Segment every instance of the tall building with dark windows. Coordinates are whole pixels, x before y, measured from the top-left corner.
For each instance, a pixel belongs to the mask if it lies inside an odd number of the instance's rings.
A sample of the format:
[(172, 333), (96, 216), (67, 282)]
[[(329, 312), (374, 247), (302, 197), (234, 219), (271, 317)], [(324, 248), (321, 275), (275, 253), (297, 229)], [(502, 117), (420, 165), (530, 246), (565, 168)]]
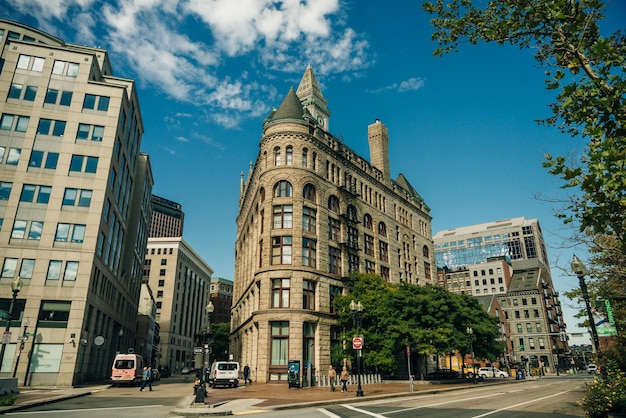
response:
[[(107, 50), (70, 44), (34, 28), (0, 18), (0, 236), (0, 310), (10, 311), (11, 283), (19, 279), (23, 285), (13, 306), (10, 341), (5, 347), (0, 376), (16, 375), (20, 386), (69, 386), (88, 381), (100, 381), (108, 375), (115, 352), (134, 349), (142, 271), (150, 218), (150, 199), (153, 181), (149, 158), (140, 152), (143, 124), (134, 80), (114, 75)], [(27, 325), (27, 334), (36, 335), (22, 342), (18, 340)], [(7, 324), (2, 318), (0, 328)]]
[(152, 195), (151, 201), (152, 205), (152, 212), (150, 228), (150, 237), (158, 238), (169, 237), (183, 237), (184, 215), (181, 204), (177, 203), (155, 195)]
[(554, 288), (543, 234), (538, 220), (519, 217), (480, 224), (449, 229), (437, 232), (434, 236), (435, 254), (439, 276), (439, 284), (454, 292), (467, 294), (482, 298), (488, 296), (496, 299), (498, 305), (504, 313), (504, 319), (501, 323), (501, 334), (508, 348), (502, 357), (506, 363), (534, 367), (542, 367), (549, 372), (556, 372), (557, 365), (560, 369), (570, 367), (565, 354), (569, 351), (567, 334), (558, 292)]
[(334, 299), (345, 291), (345, 279), (352, 272), (375, 273), (392, 283), (405, 282), (416, 285), (434, 283), (435, 277), (430, 209), (402, 173), (391, 179), (388, 149), (389, 138), (386, 126), (377, 119), (368, 128), (370, 161), (358, 155), (329, 131), (330, 111), (310, 65), (306, 70), (296, 92), (292, 87), (278, 108), (265, 119), (257, 157), (245, 180), (242, 174), (235, 254), (235, 271), (231, 328), (231, 352), (238, 361), (249, 364), (259, 382), (287, 380), (288, 360), (299, 360), (304, 368), (311, 364), (311, 372), (327, 370), (330, 363), (330, 346), (340, 344)]

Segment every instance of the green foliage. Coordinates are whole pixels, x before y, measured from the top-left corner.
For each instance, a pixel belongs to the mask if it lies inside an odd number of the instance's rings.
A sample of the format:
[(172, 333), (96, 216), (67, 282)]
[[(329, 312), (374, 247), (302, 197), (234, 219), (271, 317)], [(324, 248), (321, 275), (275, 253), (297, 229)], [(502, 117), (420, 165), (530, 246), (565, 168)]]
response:
[[(373, 274), (352, 274), (348, 280), (349, 295), (337, 298), (337, 306), (339, 314), (339, 324), (347, 330), (344, 336), (346, 341), (350, 341), (355, 332), (350, 304), (351, 300), (360, 301), (364, 307), (361, 332), (364, 336), (365, 346), (363, 353), (365, 364), (381, 371), (391, 373), (397, 369), (396, 355), (408, 345), (420, 354), (439, 354), (458, 349), (464, 352), (469, 352), (469, 341), (466, 332), (466, 327), (472, 327), (474, 331), (474, 348), (477, 356), (494, 359), (504, 349), (503, 345), (495, 341), (499, 334), (497, 318), (491, 317), (482, 307), (476, 299), (470, 296), (453, 294), (440, 287), (434, 286), (416, 286), (403, 283), (398, 285), (385, 282), (381, 277)], [(355, 357), (350, 343), (341, 357)]]
[(606, 417), (609, 412), (613, 412), (626, 413), (626, 373), (616, 368), (609, 362), (606, 373), (597, 374), (592, 383), (586, 385), (584, 397), (579, 402), (579, 404), (589, 418), (599, 418)]
[(473, 44), (481, 42), (515, 45), (523, 49), (533, 49), (535, 59), (546, 69), (546, 89), (558, 91), (556, 101), (549, 105), (554, 116), (540, 122), (553, 126), (572, 136), (580, 135), (587, 139), (587, 146), (580, 160), (571, 161), (561, 156), (547, 156), (543, 165), (552, 174), (563, 179), (563, 187), (574, 192), (564, 210), (556, 214), (567, 223), (577, 220), (581, 231), (591, 230), (593, 234), (611, 235), (616, 238), (622, 255), (626, 253), (626, 79), (626, 39), (620, 30), (605, 38), (601, 35), (598, 23), (604, 16), (604, 2), (600, 0), (498, 0), (474, 2), (470, 0), (438, 0), (424, 2), (423, 9), (434, 16), (430, 22), (436, 29), (431, 38), (440, 44), (433, 54), (438, 56), (458, 50), (459, 43), (466, 41)]
[(223, 323), (211, 324), (211, 330), (213, 334), (213, 341), (211, 345), (212, 351), (211, 357), (211, 361), (228, 361), (230, 330), (230, 325), (227, 321)]
[(17, 397), (15, 394), (8, 394), (0, 398), (0, 406), (9, 406), (13, 405)]

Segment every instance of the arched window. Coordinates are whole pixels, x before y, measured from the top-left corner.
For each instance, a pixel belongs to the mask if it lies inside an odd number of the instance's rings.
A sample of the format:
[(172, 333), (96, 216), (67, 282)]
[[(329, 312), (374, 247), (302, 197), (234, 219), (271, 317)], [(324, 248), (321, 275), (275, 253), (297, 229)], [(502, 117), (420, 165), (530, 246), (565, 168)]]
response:
[(303, 167), (307, 167), (308, 163), (308, 150), (307, 148), (303, 148), (302, 153), (302, 165)]
[(303, 198), (311, 201), (316, 202), (316, 191), (315, 186), (309, 183), (304, 186), (303, 191)]
[(280, 197), (292, 197), (292, 184), (285, 180), (281, 180), (275, 184), (273, 192), (273, 197), (277, 198)]
[(371, 230), (373, 230), (373, 223), (372, 218), (369, 214), (365, 214), (363, 220), (363, 226), (368, 229)]
[(275, 166), (277, 166), (281, 165), (281, 159), (280, 148), (278, 147), (277, 146), (274, 150), (274, 162)]
[(286, 165), (293, 165), (293, 147), (289, 146), (286, 149)]
[(378, 226), (378, 234), (381, 236), (386, 237), (387, 235), (386, 225), (382, 222), (380, 222)]
[(425, 257), (429, 257), (429, 250), (427, 246), (425, 244), (423, 247), (423, 256)]
[(349, 205), (347, 209), (347, 212), (348, 218), (350, 221), (357, 222), (357, 212), (356, 208), (352, 205)]
[(265, 190), (262, 186), (259, 191), (260, 202), (264, 202), (265, 198)]
[(311, 163), (312, 165), (311, 169), (316, 170), (316, 162), (317, 154), (314, 152), (313, 151)]
[(339, 213), (340, 211), (340, 207), (339, 200), (336, 196), (332, 195), (329, 197), (328, 204), (328, 209), (329, 209), (334, 212)]

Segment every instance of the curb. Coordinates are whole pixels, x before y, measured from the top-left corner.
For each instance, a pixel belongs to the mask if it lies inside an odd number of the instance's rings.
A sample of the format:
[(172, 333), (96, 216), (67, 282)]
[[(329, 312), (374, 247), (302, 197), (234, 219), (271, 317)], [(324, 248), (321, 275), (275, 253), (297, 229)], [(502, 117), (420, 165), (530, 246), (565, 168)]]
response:
[(51, 404), (65, 400), (77, 398), (87, 396), (93, 393), (89, 391), (68, 395), (60, 395), (56, 397), (42, 399), (40, 400), (30, 401), (22, 404), (3, 407), (0, 407), (0, 415), (12, 412), (20, 411), (38, 406), (41, 406)]

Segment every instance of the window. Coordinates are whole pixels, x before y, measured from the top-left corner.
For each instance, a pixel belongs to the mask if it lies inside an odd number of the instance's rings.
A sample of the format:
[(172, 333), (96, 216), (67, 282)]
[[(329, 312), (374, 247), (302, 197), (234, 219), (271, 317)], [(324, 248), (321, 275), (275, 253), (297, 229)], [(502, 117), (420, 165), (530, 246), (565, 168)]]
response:
[(102, 142), (104, 133), (104, 126), (83, 124), (79, 124), (76, 139), (79, 140), (90, 140), (96, 142)]
[(8, 182), (2, 182), (4, 181), (0, 182), (0, 200), (8, 200), (11, 192), (12, 187), (12, 183)]
[(365, 273), (368, 274), (374, 274), (375, 272), (375, 262), (374, 262), (370, 260), (365, 260)]
[(373, 230), (373, 222), (372, 218), (369, 214), (365, 214), (363, 218), (363, 224), (364, 228), (366, 228), (370, 230)]
[(8, 165), (17, 165), (19, 161), (19, 159), (21, 155), (21, 149), (15, 148), (10, 148), (7, 156), (6, 163)]
[(75, 63), (67, 62), (59, 60), (55, 60), (53, 65), (52, 74), (76, 78), (77, 76), (79, 64)]
[(45, 96), (44, 101), (44, 103), (52, 104), (56, 104), (56, 103), (58, 96), (59, 91), (55, 89), (48, 89)]
[(58, 137), (62, 137), (64, 134), (66, 123), (65, 121), (52, 120), (48, 119), (40, 119), (37, 131), (37, 134), (46, 135), (50, 135)]
[(302, 265), (315, 268), (316, 266), (316, 241), (308, 238), (302, 238)]
[(365, 255), (372, 256), (373, 258), (374, 254), (374, 237), (370, 235), (366, 234), (364, 234), (364, 249)]
[(91, 190), (87, 190), (70, 188), (66, 188), (65, 191), (62, 203), (62, 205), (69, 206), (89, 207), (91, 202), (92, 192)]
[(166, 269), (160, 269), (159, 274), (159, 276), (165, 276), (166, 274)]
[(303, 309), (311, 310), (315, 310), (315, 282), (308, 280), (303, 280)]
[(315, 187), (311, 184), (306, 184), (303, 189), (303, 198), (314, 202), (316, 201), (316, 191)]
[(274, 187), (274, 192), (273, 194), (274, 198), (283, 197), (292, 197), (292, 185), (288, 181), (284, 180), (277, 182), (275, 186)]
[(380, 266), (380, 274), (383, 279), (387, 281), (391, 280), (390, 279), (390, 271), (389, 267), (385, 266)]
[(535, 325), (536, 327), (536, 331), (538, 332), (542, 332), (542, 330), (541, 323), (537, 322)]
[(289, 146), (286, 149), (286, 165), (293, 165), (293, 147)]
[(303, 148), (302, 153), (302, 167), (307, 167), (308, 159), (308, 150), (307, 148)]
[(336, 196), (332, 195), (329, 197), (328, 204), (328, 209), (336, 213), (340, 213), (340, 205), (339, 200)]
[(526, 323), (526, 331), (530, 333), (531, 331), (532, 333), (532, 324), (530, 323)]
[(11, 278), (15, 277), (15, 272), (17, 267), (18, 259), (16, 258), (12, 258), (6, 257), (4, 260), (1, 276), (3, 278)]
[(48, 269), (46, 277), (46, 280), (59, 280), (61, 272), (62, 265), (62, 261), (60, 260), (50, 260)]
[(329, 240), (339, 242), (340, 238), (341, 226), (341, 224), (339, 220), (333, 218), (329, 218)]
[(42, 301), (40, 313), (38, 318), (37, 327), (46, 328), (67, 328), (67, 324), (71, 307), (71, 302), (67, 301)]
[(381, 261), (388, 262), (388, 246), (387, 242), (379, 241), (379, 258)]
[(316, 232), (316, 210), (307, 207), (303, 207), (302, 229), (309, 232), (314, 233)]
[(158, 287), (164, 287), (165, 283), (165, 280), (161, 279), (159, 280), (158, 281)]
[(428, 258), (429, 256), (429, 250), (428, 246), (424, 245), (423, 247), (423, 251), (422, 252), (424, 257)]
[(517, 331), (519, 334), (523, 333), (523, 329), (522, 324), (518, 323), (517, 326)]
[(11, 238), (18, 239), (25, 239), (26, 229), (28, 222), (24, 220), (15, 220), (14, 223), (13, 229), (11, 234)]
[(378, 232), (380, 236), (384, 237), (388, 236), (387, 235), (386, 225), (382, 222), (380, 222), (378, 226)]
[(79, 262), (75, 261), (67, 261), (66, 263), (64, 275), (63, 280), (66, 281), (75, 281), (77, 277)]
[(337, 286), (330, 285), (330, 313), (333, 314), (337, 313), (336, 300), (336, 298), (342, 294), (342, 288)]
[(277, 205), (273, 207), (273, 229), (281, 229), (292, 228), (293, 214), (293, 205)]
[(37, 91), (37, 86), (25, 86), (21, 84), (13, 83), (10, 87), (8, 97), (10, 99), (21, 99), (25, 101), (34, 101)]
[(19, 278), (20, 277), (24, 279), (30, 279), (33, 277), (33, 273), (35, 264), (35, 259), (22, 259), (22, 262), (19, 274)]
[(313, 364), (315, 359), (314, 357), (315, 349), (315, 324), (310, 322), (303, 322), (303, 364)]
[(58, 153), (50, 152), (46, 152), (33, 150), (29, 162), (29, 167), (34, 168), (41, 168), (43, 163), (43, 168), (48, 169), (56, 169), (58, 161), (59, 155)]
[(272, 265), (291, 264), (292, 248), (292, 236), (276, 236), (272, 238)]
[(36, 72), (42, 72), (43, 66), (45, 61), (44, 58), (36, 57), (25, 55), (20, 55), (18, 59), (17, 68), (18, 69), (28, 70)]
[(20, 84), (12, 83), (9, 90), (8, 97), (10, 99), (21, 99), (22, 96), (23, 86), (24, 85)]
[(55, 236), (55, 241), (60, 242), (65, 242), (82, 243), (84, 239), (86, 225), (82, 224), (77, 224), (57, 223), (57, 230)]
[(289, 308), (290, 290), (290, 279), (272, 279), (272, 308)]
[(26, 116), (15, 115), (9, 114), (2, 114), (2, 116), (0, 119), (0, 130), (13, 130), (17, 132), (26, 132), (29, 122), (30, 118)]
[(288, 356), (289, 352), (288, 348), (289, 336), (289, 321), (275, 321), (271, 323), (271, 366), (284, 365), (285, 367), (288, 363)]
[(72, 155), (69, 170), (71, 172), (96, 173), (97, 169), (98, 161), (98, 157), (87, 156), (77, 155)]
[(339, 275), (341, 275), (341, 253), (339, 249), (334, 247), (329, 247), (329, 273)]
[(40, 221), (33, 221), (30, 223), (30, 227), (28, 231), (28, 239), (31, 240), (40, 240), (43, 228), (44, 222)]
[(348, 272), (350, 273), (355, 272), (359, 272), (360, 270), (360, 261), (358, 255), (350, 253), (348, 253)]
[(352, 249), (358, 250), (359, 248), (358, 235), (358, 231), (355, 227), (348, 226), (347, 228), (348, 242), (348, 247)]
[(106, 96), (98, 96), (89, 94), (85, 94), (83, 105), (83, 110), (87, 109), (92, 110), (104, 111), (108, 111), (110, 100), (110, 98)]
[(42, 186), (38, 185), (24, 184), (20, 198), (20, 202), (35, 202), (37, 203), (48, 204), (51, 192), (51, 186)]
[(274, 150), (274, 165), (276, 166), (280, 166), (281, 164), (281, 159), (280, 148), (278, 147), (277, 146)]

